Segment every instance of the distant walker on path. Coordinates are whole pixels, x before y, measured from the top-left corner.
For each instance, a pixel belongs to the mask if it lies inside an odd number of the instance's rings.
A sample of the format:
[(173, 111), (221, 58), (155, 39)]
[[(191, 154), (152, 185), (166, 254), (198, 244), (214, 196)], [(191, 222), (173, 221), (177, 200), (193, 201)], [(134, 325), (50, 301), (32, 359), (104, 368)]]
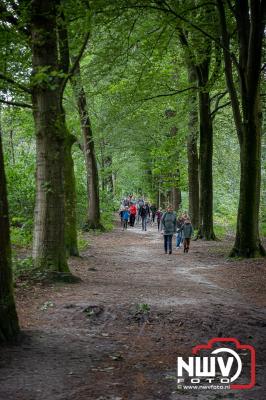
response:
[(172, 206), (169, 205), (166, 212), (163, 215), (161, 221), (161, 227), (163, 231), (164, 239), (164, 246), (165, 253), (166, 255), (169, 250), (169, 254), (172, 254), (172, 241), (173, 235), (176, 231), (177, 223), (176, 215), (173, 210)]
[(184, 243), (184, 253), (188, 253), (190, 244), (191, 237), (193, 236), (194, 232), (193, 227), (189, 218), (187, 218), (184, 223), (181, 229), (183, 231)]

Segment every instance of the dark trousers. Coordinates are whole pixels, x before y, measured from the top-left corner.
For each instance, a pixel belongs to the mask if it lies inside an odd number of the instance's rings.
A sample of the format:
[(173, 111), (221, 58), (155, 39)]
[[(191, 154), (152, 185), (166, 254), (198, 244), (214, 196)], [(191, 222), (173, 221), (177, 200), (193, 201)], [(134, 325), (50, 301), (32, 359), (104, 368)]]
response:
[(143, 216), (141, 217), (142, 219), (142, 230), (148, 231), (147, 230), (147, 216)]
[(160, 223), (161, 221), (157, 219), (158, 228), (158, 232), (160, 229)]
[(152, 221), (154, 224), (155, 220), (155, 215), (157, 214), (153, 213), (152, 214)]
[(124, 220), (123, 223), (123, 229), (127, 229), (128, 221), (129, 220)]
[(135, 223), (135, 216), (136, 215), (130, 214), (130, 226), (132, 226), (133, 227)]
[(188, 252), (190, 243), (190, 238), (185, 238), (184, 241), (184, 252)]
[(172, 241), (173, 235), (164, 235), (164, 249), (166, 253), (169, 249), (169, 252), (172, 252)]

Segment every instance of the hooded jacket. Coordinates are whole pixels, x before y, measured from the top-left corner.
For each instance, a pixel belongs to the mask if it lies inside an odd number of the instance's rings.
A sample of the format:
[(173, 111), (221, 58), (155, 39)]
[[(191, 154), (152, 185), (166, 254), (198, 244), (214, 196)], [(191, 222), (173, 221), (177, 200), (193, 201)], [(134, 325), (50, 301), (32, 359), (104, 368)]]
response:
[(186, 239), (191, 238), (193, 236), (194, 232), (192, 224), (189, 222), (185, 222), (181, 229), (182, 229), (183, 233), (183, 237)]
[(165, 212), (163, 215), (161, 220), (162, 228), (164, 231), (164, 235), (173, 235), (176, 231), (177, 222), (176, 218), (176, 214), (173, 212)]

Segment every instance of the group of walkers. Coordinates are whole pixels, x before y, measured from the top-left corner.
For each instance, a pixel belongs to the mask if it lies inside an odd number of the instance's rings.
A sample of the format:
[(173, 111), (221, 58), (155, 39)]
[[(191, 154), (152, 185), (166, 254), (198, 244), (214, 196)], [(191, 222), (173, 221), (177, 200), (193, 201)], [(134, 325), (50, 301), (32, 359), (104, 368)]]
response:
[(147, 231), (147, 226), (148, 222), (154, 223), (156, 214), (157, 213), (157, 209), (155, 205), (150, 205), (142, 199), (135, 200), (132, 196), (128, 196), (130, 197), (124, 199), (121, 204), (119, 212), (120, 217), (121, 221), (121, 225), (123, 226), (123, 230), (127, 229), (129, 222), (129, 226), (134, 227), (136, 223), (141, 223), (143, 231)]
[(183, 213), (177, 218), (176, 214), (173, 210), (172, 206), (168, 206), (166, 212), (162, 215), (161, 222), (160, 227), (161, 225), (161, 230), (164, 236), (164, 246), (165, 254), (172, 254), (172, 242), (173, 236), (176, 232), (176, 248), (181, 248), (184, 243), (184, 253), (188, 253), (190, 245), (190, 240), (194, 233), (193, 227), (190, 219), (187, 213)]
[(142, 199), (135, 199), (131, 194), (129, 197), (122, 200), (119, 213), (123, 230), (128, 229), (128, 222), (130, 227), (134, 227), (136, 223), (141, 225), (142, 231), (147, 231), (147, 224), (150, 223), (153, 225), (157, 222), (158, 231), (162, 233), (164, 238), (164, 248), (165, 254), (172, 254), (172, 243), (174, 234), (176, 234), (176, 248), (180, 248), (184, 245), (184, 253), (188, 253), (190, 245), (190, 240), (194, 233), (190, 218), (187, 213), (182, 213), (178, 218), (171, 205), (168, 206), (166, 211), (164, 212), (159, 208), (152, 204), (152, 205)]

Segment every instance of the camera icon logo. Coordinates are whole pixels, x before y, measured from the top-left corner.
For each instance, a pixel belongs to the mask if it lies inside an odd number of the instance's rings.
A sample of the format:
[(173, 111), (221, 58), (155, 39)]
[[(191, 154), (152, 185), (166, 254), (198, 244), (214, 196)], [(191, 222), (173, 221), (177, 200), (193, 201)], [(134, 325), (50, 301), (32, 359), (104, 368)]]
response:
[(238, 389), (251, 389), (256, 383), (255, 371), (256, 365), (256, 356), (254, 347), (247, 344), (241, 344), (237, 338), (213, 338), (206, 344), (197, 345), (192, 348), (193, 357), (188, 357), (188, 362), (184, 361), (183, 357), (177, 357), (177, 382), (178, 388), (191, 389)]

